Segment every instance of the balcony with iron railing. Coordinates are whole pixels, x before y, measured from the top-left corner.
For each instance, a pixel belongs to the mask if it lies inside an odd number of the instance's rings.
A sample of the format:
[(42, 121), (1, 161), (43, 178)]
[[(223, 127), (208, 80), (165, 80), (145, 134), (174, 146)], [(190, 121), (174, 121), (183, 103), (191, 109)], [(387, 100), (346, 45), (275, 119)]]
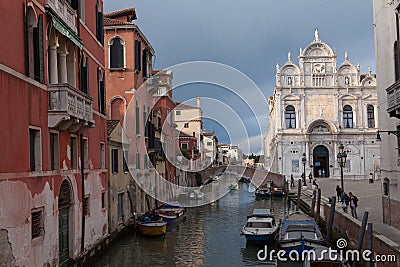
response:
[(93, 99), (87, 94), (76, 89), (68, 84), (48, 85), (49, 102), (48, 113), (48, 128), (56, 128), (60, 130), (68, 130), (71, 132), (82, 132), (89, 128), (94, 127), (94, 123), (92, 105)]
[(53, 13), (57, 14), (59, 18), (63, 20), (74, 32), (76, 35), (77, 33), (76, 16), (76, 12), (67, 1), (63, 0), (46, 0), (45, 5), (45, 7), (50, 9), (54, 12)]
[(387, 94), (388, 106), (387, 112), (389, 113), (390, 117), (393, 117), (400, 118), (400, 79), (386, 89)]

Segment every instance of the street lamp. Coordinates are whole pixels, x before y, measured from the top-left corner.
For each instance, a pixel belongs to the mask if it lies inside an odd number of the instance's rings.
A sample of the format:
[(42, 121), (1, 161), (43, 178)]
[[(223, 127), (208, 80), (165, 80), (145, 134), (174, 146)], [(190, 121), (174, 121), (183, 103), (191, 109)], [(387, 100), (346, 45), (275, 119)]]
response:
[(376, 139), (378, 142), (382, 141), (380, 134), (380, 133), (384, 132), (388, 133), (388, 135), (392, 134), (398, 137), (400, 137), (400, 131), (377, 131), (377, 135)]
[(306, 181), (306, 177), (305, 179), (306, 175), (305, 169), (306, 161), (306, 154), (304, 153), (303, 153), (302, 157), (303, 156), (302, 160), (303, 168), (303, 186), (307, 186)]
[(344, 150), (344, 148), (343, 144), (340, 144), (339, 147), (339, 153), (337, 155), (337, 161), (340, 167), (341, 171), (341, 181), (342, 195), (344, 191), (344, 182), (343, 171), (343, 167), (345, 166), (347, 158), (347, 154)]

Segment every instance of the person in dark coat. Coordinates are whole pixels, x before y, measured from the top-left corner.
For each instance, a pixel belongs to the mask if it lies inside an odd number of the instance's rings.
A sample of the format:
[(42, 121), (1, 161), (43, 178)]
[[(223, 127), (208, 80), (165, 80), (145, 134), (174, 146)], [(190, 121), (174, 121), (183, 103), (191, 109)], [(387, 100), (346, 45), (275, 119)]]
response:
[(316, 180), (315, 178), (312, 184), (314, 186), (315, 186), (316, 189), (318, 189), (318, 185)]
[(349, 194), (348, 196), (346, 192), (343, 192), (342, 199), (341, 197), (342, 203), (342, 207), (343, 211), (347, 213), (348, 207), (350, 203), (350, 199)]
[(337, 185), (336, 190), (338, 202), (341, 202), (342, 201), (341, 196), (342, 198), (342, 189), (338, 186), (340, 185)]
[(291, 181), (291, 187), (295, 187), (295, 184), (293, 174), (291, 174), (291, 179), (290, 177)]
[(356, 210), (358, 205), (358, 198), (350, 192), (349, 194), (350, 202), (351, 213), (353, 217), (357, 219), (357, 214)]

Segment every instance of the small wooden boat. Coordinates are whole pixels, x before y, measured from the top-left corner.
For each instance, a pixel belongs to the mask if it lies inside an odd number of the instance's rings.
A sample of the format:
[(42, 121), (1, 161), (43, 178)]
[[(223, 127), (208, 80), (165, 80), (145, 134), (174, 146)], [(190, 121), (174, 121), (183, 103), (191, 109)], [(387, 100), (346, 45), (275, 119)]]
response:
[(184, 219), (185, 217), (185, 209), (179, 202), (175, 201), (176, 202), (169, 202), (162, 206), (157, 212), (158, 212), (158, 216), (162, 218), (162, 220), (168, 224), (170, 224), (175, 223)]
[(243, 235), (246, 237), (247, 241), (254, 242), (270, 243), (275, 241), (276, 236), (278, 232), (279, 227), (279, 223), (276, 223), (275, 219), (270, 209), (254, 209), (252, 215), (249, 215), (246, 224), (241, 231), (241, 235)]
[(311, 250), (317, 247), (325, 245), (325, 241), (317, 225), (313, 219), (309, 216), (303, 213), (297, 211), (290, 214), (285, 217), (282, 221), (278, 241), (279, 246), (289, 254), (292, 250), (296, 250), (297, 252), (301, 253), (305, 250)]
[(255, 191), (256, 198), (257, 197), (270, 197), (271, 195), (271, 191), (269, 187), (258, 187)]
[(271, 189), (271, 195), (274, 197), (283, 197), (285, 194), (284, 190), (282, 189), (284, 188), (279, 188), (275, 187)]
[[(309, 253), (310, 257), (309, 259), (304, 259), (303, 267), (350, 267), (349, 263), (344, 259), (340, 253), (333, 251), (329, 252), (332, 254), (330, 255), (326, 252), (330, 250), (328, 249), (330, 248), (321, 246), (322, 247), (317, 247), (313, 249), (313, 253)], [(315, 252), (315, 257), (314, 255)]]
[(138, 222), (138, 229), (141, 234), (149, 236), (155, 236), (164, 235), (166, 232), (166, 227), (167, 223), (162, 221), (151, 221), (150, 218), (146, 217), (145, 218), (143, 222)]
[(247, 176), (242, 176), (237, 178), (237, 182), (245, 183), (249, 183), (251, 182), (251, 178)]

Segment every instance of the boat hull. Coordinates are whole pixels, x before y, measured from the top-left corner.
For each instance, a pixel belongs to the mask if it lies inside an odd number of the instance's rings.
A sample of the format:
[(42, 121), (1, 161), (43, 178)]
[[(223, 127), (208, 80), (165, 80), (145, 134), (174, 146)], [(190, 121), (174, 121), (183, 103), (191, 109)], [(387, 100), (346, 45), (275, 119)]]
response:
[(164, 235), (166, 232), (166, 227), (167, 223), (163, 222), (159, 223), (160, 222), (154, 223), (150, 223), (152, 222), (148, 223), (138, 223), (138, 229), (141, 234), (149, 236), (157, 236)]
[(295, 240), (291, 240), (289, 241), (280, 241), (279, 244), (281, 249), (285, 251), (287, 256), (288, 255), (293, 251), (297, 251), (300, 255), (304, 251), (308, 251), (320, 246), (325, 243), (323, 241), (319, 242), (311, 241)]
[(170, 224), (176, 223), (181, 221), (185, 219), (186, 218), (186, 214), (185, 216), (184, 212), (171, 214), (165, 213), (161, 213), (160, 211), (159, 215), (162, 219), (165, 222), (169, 225)]
[(245, 237), (248, 242), (263, 243), (271, 243), (275, 241), (276, 234), (257, 235), (250, 234), (244, 234)]

